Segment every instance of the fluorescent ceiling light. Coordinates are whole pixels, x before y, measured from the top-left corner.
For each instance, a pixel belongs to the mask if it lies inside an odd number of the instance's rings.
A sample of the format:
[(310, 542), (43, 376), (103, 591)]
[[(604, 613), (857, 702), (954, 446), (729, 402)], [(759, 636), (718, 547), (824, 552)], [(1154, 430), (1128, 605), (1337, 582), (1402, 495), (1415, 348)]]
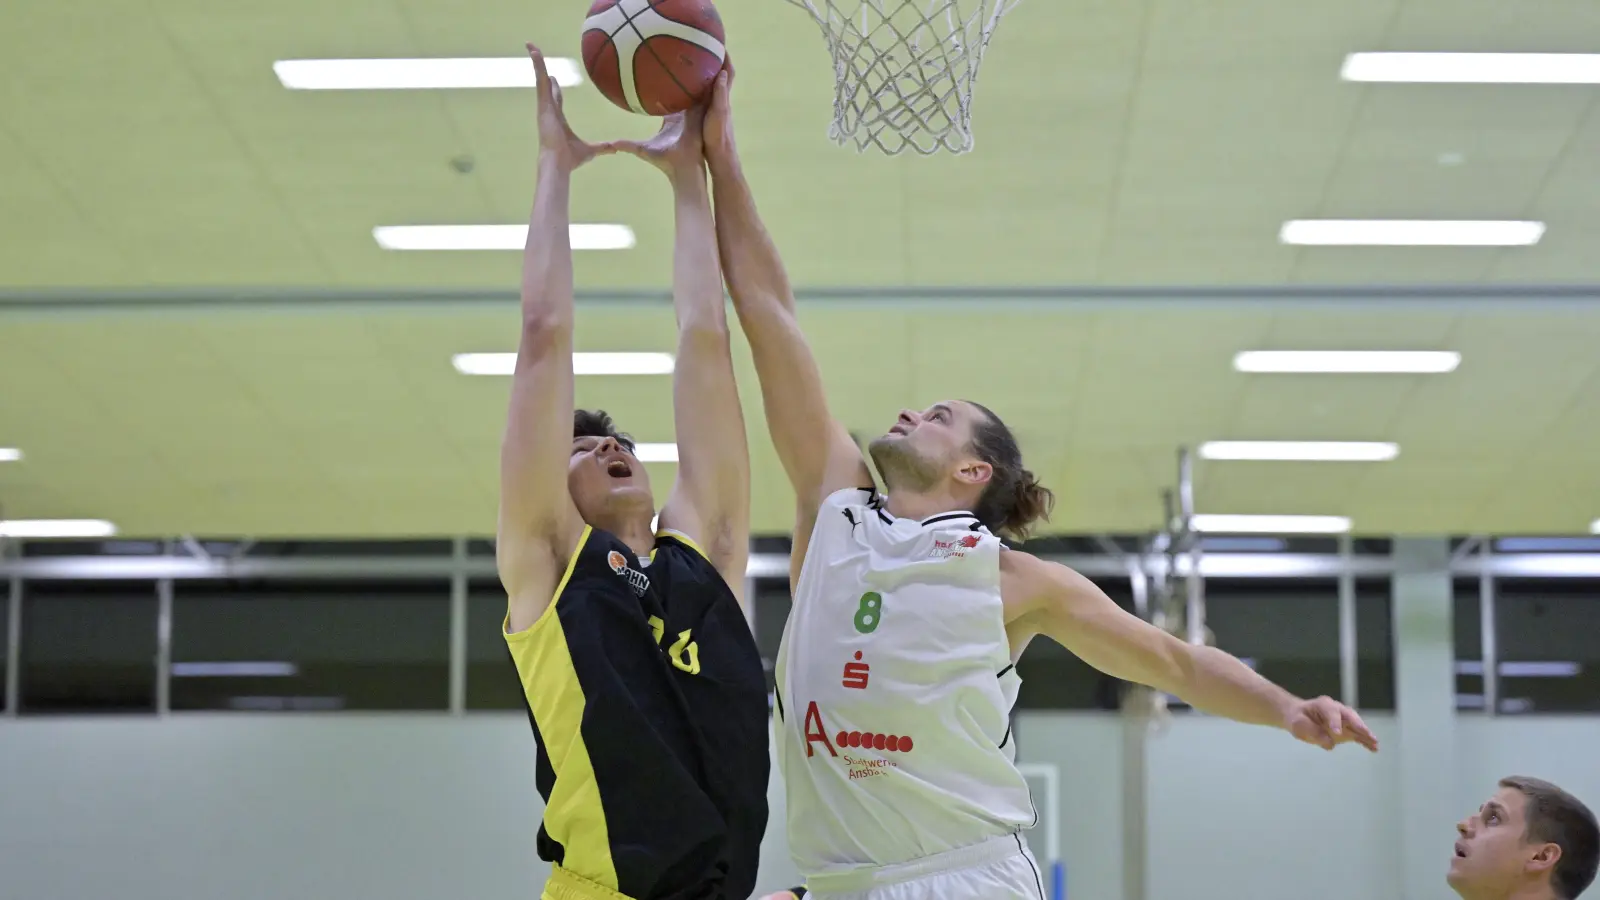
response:
[(1600, 519), (1595, 519), (1590, 526), (1590, 533), (1600, 535)]
[(649, 463), (674, 463), (678, 461), (678, 449), (676, 443), (641, 443), (636, 445), (634, 455), (639, 461)]
[(1284, 223), (1280, 231), (1280, 240), (1283, 244), (1321, 246), (1525, 246), (1537, 244), (1545, 231), (1545, 223), (1532, 221), (1471, 220), (1293, 220)]
[(12, 462), (19, 461), (24, 457), (20, 449), (0, 447), (0, 462)]
[(108, 537), (117, 533), (113, 523), (101, 520), (18, 520), (0, 520), (0, 537), (17, 538), (75, 538)]
[(1393, 460), (1400, 450), (1395, 443), (1375, 442), (1257, 441), (1215, 441), (1202, 444), (1199, 448), (1201, 458), (1213, 460), (1288, 461), (1330, 461), (1367, 462)]
[(1348, 517), (1308, 515), (1254, 515), (1196, 514), (1190, 518), (1191, 527), (1199, 533), (1344, 533), (1350, 531), (1351, 521)]
[[(1537, 678), (1555, 678), (1576, 677), (1582, 673), (1582, 664), (1572, 661), (1506, 661), (1497, 663), (1497, 672), (1503, 677)], [(1456, 674), (1482, 677), (1484, 670), (1484, 666), (1481, 660), (1460, 660), (1455, 663)]]
[(1341, 70), (1343, 80), (1361, 82), (1424, 83), (1580, 84), (1600, 84), (1600, 55), (1568, 53), (1454, 53), (1368, 52), (1347, 55)]
[[(572, 354), (574, 375), (654, 375), (671, 374), (674, 370), (674, 357), (667, 353), (645, 352), (576, 352)], [(458, 372), (468, 375), (511, 375), (515, 367), (516, 354), (512, 352), (455, 353), (451, 363)]]
[[(283, 87), (294, 90), (395, 90), (505, 88), (531, 88), (536, 84), (533, 64), (526, 56), (498, 58), (344, 59), (279, 60), (272, 66)], [(582, 70), (574, 60), (566, 58), (546, 58), (546, 67), (553, 80), (563, 88), (583, 84)]]
[(251, 661), (231, 661), (227, 662), (171, 662), (170, 673), (171, 677), (292, 677), (298, 675), (298, 666), (291, 662)]
[(1234, 368), (1242, 372), (1275, 373), (1373, 373), (1418, 374), (1444, 373), (1455, 371), (1462, 355), (1452, 351), (1318, 351), (1245, 351), (1235, 355)]
[[(386, 250), (408, 251), (522, 250), (527, 242), (527, 225), (418, 225), (414, 226), (381, 226), (373, 229), (373, 235), (378, 244)], [(597, 224), (577, 223), (569, 226), (569, 237), (573, 250), (614, 250), (629, 249), (635, 246), (635, 235), (630, 227), (618, 224)]]

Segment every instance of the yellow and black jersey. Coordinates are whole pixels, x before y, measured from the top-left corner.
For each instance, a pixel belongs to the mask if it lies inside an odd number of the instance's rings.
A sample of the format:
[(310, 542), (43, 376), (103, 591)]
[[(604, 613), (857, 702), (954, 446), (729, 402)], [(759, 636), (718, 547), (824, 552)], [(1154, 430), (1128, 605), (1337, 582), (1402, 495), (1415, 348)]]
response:
[(536, 784), (547, 805), (537, 842), (540, 856), (570, 874), (635, 900), (745, 900), (754, 888), (760, 843), (766, 826), (769, 766), (767, 689), (760, 656), (743, 611), (721, 575), (691, 539), (671, 531), (660, 533), (650, 558), (640, 559), (613, 534), (586, 527), (548, 610), (527, 631), (505, 635), (524, 689), (537, 744)]

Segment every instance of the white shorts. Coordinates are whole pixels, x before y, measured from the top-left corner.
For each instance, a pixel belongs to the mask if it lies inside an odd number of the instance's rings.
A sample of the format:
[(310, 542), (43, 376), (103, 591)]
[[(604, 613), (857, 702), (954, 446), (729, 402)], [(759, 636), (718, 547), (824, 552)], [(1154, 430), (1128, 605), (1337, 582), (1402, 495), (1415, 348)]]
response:
[(999, 837), (974, 845), (895, 865), (811, 876), (806, 879), (807, 897), (822, 900), (1047, 900), (1041, 870), (1019, 834)]

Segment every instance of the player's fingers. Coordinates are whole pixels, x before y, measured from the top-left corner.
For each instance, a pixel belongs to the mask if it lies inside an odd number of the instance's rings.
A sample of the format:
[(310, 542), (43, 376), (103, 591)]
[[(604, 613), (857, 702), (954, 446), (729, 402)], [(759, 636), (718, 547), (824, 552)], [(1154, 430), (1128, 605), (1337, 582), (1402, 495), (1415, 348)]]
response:
[(1349, 711), (1347, 715), (1349, 729), (1358, 743), (1370, 750), (1376, 751), (1378, 744), (1377, 738), (1355, 711)]
[(526, 46), (535, 71), (536, 83), (536, 88), (541, 98), (551, 96), (555, 100), (553, 86), (549, 77), (542, 53), (533, 43), (529, 42)]

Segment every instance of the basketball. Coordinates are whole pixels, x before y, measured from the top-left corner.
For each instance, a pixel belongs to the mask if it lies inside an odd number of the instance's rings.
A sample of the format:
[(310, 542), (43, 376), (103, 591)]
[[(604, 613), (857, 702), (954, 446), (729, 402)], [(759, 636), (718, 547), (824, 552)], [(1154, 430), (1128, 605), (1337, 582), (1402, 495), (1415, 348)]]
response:
[(595, 0), (584, 24), (582, 47), (584, 65), (592, 82), (613, 103), (632, 112), (660, 117), (690, 109), (709, 92), (726, 59), (725, 35), (720, 16), (710, 0)]

